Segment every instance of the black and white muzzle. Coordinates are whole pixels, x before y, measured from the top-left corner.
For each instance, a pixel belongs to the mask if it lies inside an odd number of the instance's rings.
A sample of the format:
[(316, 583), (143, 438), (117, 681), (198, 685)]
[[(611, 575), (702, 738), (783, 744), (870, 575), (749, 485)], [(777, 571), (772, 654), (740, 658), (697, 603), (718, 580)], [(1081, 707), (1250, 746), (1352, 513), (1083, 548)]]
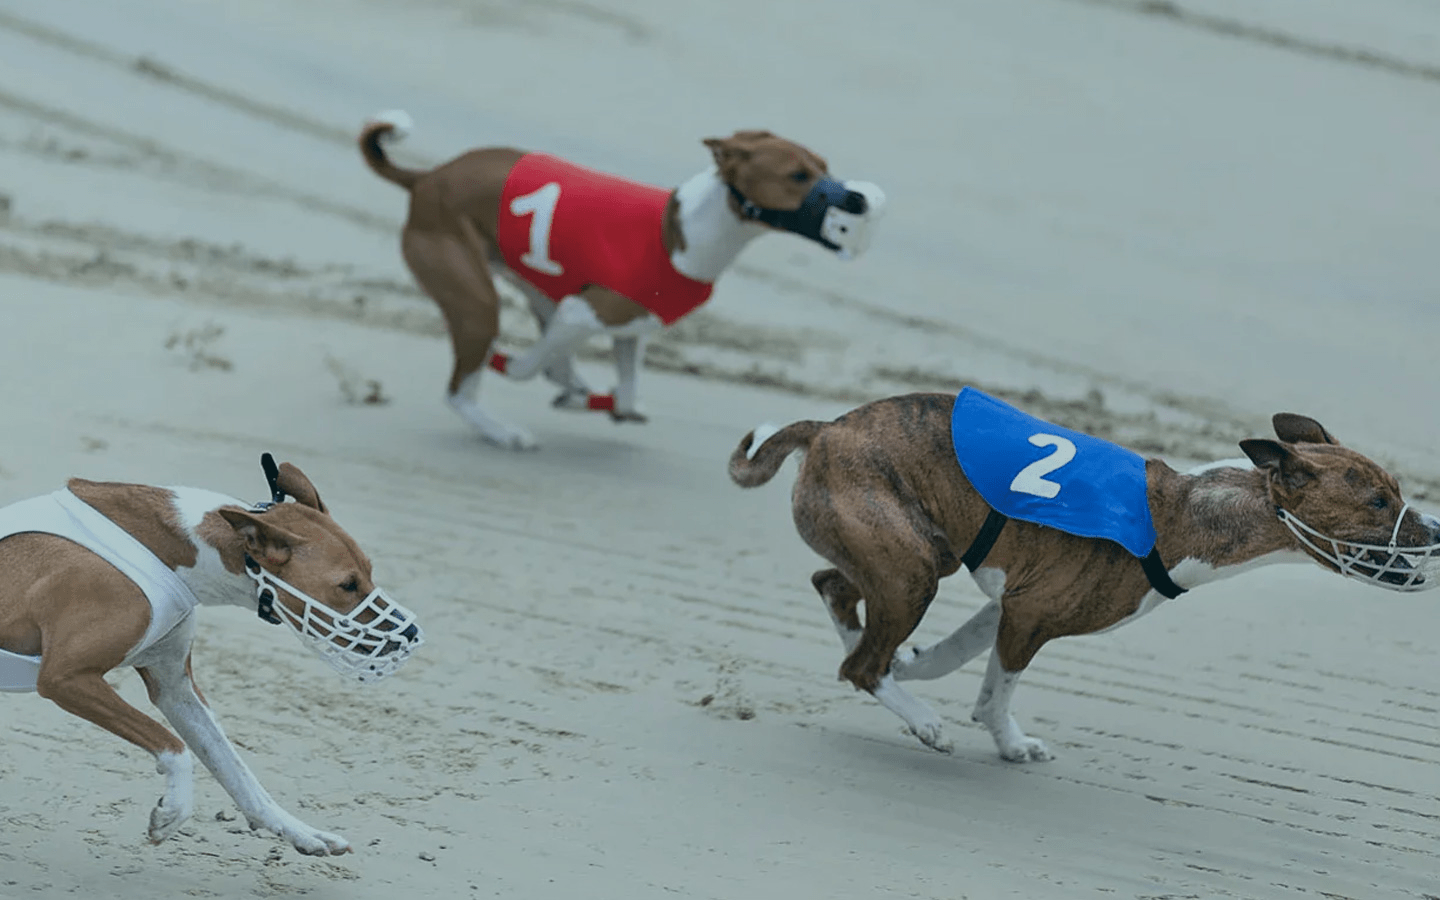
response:
[(863, 254), (869, 245), (873, 225), (881, 216), (885, 207), (885, 196), (878, 186), (867, 182), (837, 180), (826, 176), (816, 182), (796, 210), (778, 210), (759, 206), (751, 201), (732, 185), (729, 190), (739, 205), (742, 218), (758, 222), (808, 238), (835, 252), (843, 259), (853, 259)]

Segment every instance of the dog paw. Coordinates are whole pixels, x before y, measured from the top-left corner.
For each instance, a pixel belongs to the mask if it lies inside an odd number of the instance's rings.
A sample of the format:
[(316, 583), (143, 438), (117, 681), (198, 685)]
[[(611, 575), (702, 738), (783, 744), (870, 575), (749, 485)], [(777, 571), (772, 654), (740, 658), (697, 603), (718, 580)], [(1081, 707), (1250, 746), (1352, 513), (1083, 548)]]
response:
[(192, 810), (183, 804), (171, 802), (169, 795), (165, 795), (152, 810), (147, 835), (151, 843), (159, 844), (175, 834), (183, 823), (190, 818)]
[(516, 451), (530, 451), (538, 448), (538, 443), (528, 431), (518, 426), (500, 426), (502, 427), (482, 432), (483, 437), (486, 441), (504, 449)]
[(623, 410), (615, 409), (610, 411), (611, 418), (616, 424), (627, 423), (643, 424), (648, 423), (648, 417), (637, 410)]
[(341, 855), (352, 852), (351, 844), (341, 836), (302, 826), (299, 830), (286, 832), (285, 836), (300, 853), (311, 856)]
[(897, 680), (907, 680), (911, 675), (910, 669), (919, 663), (923, 656), (923, 649), (911, 646), (898, 649), (893, 656), (891, 663), (890, 672)]
[(558, 394), (551, 402), (552, 407), (564, 410), (588, 411), (590, 407), (590, 400), (591, 392), (585, 389), (570, 389)]
[(1036, 761), (1051, 761), (1054, 757), (1042, 741), (1026, 736), (1020, 740), (1006, 745), (1000, 748), (1000, 756), (1007, 761), (1021, 763)]
[(341, 855), (353, 851), (350, 844), (344, 837), (315, 829), (281, 809), (267, 813), (262, 812), (257, 818), (249, 819), (251, 830), (266, 830), (278, 835), (290, 843), (300, 853), (311, 856)]
[(954, 747), (952, 742), (944, 738), (941, 722), (937, 721), (911, 726), (908, 730), (925, 745), (941, 753), (949, 754), (953, 752)]

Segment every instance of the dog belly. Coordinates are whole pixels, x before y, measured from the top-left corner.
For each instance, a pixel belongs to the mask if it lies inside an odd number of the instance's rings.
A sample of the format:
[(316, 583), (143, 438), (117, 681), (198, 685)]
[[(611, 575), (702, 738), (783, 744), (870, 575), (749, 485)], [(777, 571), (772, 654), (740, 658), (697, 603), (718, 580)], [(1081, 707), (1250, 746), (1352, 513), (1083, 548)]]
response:
[(1152, 611), (1164, 602), (1167, 598), (1155, 591), (1151, 590), (1142, 597), (1138, 606), (1133, 612), (1116, 622), (1093, 633), (1100, 634), (1110, 632), (1134, 621)]
[(36, 689), (41, 660), (39, 656), (25, 656), (0, 649), (0, 692), (34, 692)]

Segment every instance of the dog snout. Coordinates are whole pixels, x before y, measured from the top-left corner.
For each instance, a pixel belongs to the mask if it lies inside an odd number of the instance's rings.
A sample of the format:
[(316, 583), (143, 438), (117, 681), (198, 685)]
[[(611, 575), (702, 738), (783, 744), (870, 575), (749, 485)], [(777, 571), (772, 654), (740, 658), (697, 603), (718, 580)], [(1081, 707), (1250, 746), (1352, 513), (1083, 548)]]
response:
[(866, 196), (858, 191), (854, 190), (848, 190), (840, 207), (847, 212), (858, 215), (865, 214), (869, 208), (869, 202)]
[(1428, 531), (1432, 542), (1436, 543), (1440, 543), (1440, 518), (1428, 514), (1422, 513), (1420, 516), (1421, 523)]

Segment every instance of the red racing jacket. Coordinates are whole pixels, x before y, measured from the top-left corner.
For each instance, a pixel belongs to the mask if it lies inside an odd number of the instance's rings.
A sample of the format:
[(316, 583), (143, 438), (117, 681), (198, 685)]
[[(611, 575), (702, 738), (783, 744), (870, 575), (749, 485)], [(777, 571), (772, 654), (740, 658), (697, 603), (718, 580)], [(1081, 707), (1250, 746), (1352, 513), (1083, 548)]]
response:
[(662, 244), (663, 218), (670, 192), (583, 167), (550, 155), (535, 153), (524, 155), (511, 170), (503, 187), (498, 220), (498, 245), (508, 268), (556, 302), (591, 285), (603, 286), (645, 307), (668, 325), (699, 307), (711, 296), (713, 284), (692, 279), (676, 270)]

